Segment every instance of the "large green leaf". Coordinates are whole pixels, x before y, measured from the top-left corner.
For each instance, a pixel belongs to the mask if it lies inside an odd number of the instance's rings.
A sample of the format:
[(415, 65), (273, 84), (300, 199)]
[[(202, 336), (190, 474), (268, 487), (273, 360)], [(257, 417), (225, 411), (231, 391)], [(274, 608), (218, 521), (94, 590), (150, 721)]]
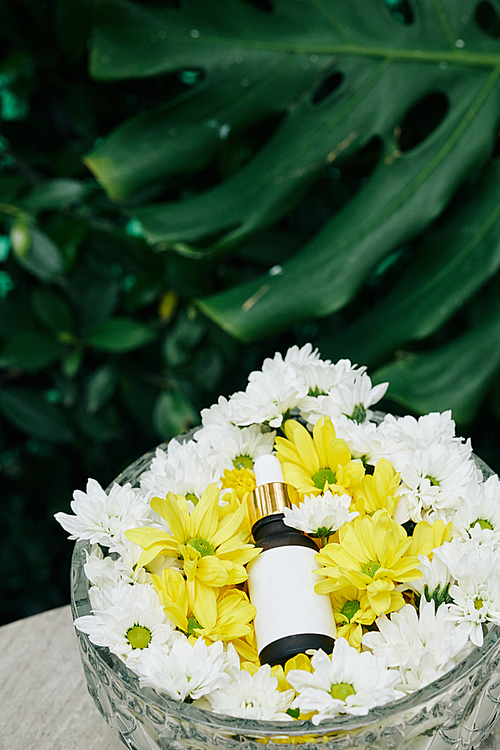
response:
[(500, 267), (500, 160), (494, 159), (464, 208), (461, 204), (435, 230), (424, 235), (402, 277), (395, 283), (377, 306), (335, 335), (318, 343), (324, 356), (348, 356), (354, 361), (374, 365), (403, 344), (429, 336), (448, 320)]
[[(377, 136), (381, 143), (381, 159), (365, 186), (293, 257), (282, 264), (282, 273), (262, 276), (201, 300), (200, 309), (232, 334), (248, 342), (285, 329), (295, 323), (334, 312), (352, 299), (375, 264), (394, 248), (418, 234), (441, 213), (466, 175), (490, 155), (500, 113), (500, 53), (497, 42), (475, 21), (476, 2), (444, 0), (434, 3), (412, 2), (413, 24), (397, 24), (384, 2), (371, 4), (368, 24), (365, 9), (355, 3), (332, 4), (317, 0), (303, 2), (275, 1), (272, 14), (237, 0), (184, 3), (176, 12), (149, 8), (121, 0), (101, 1), (92, 55), (92, 71), (96, 77), (108, 79), (144, 76), (190, 68), (204, 73), (197, 85), (173, 106), (121, 126), (87, 160), (110, 193), (121, 197), (147, 183), (141, 156), (134, 165), (133, 137), (141, 130), (158, 162), (151, 175), (151, 180), (206, 163), (214, 152), (213, 129), (224, 137), (232, 129), (241, 129), (274, 110), (287, 112), (281, 126), (249, 164), (220, 184), (183, 200), (146, 206), (136, 210), (147, 239), (191, 257), (212, 257), (227, 250), (244, 237), (281, 219), (329, 165), (346, 157)], [(448, 110), (440, 123), (417, 145), (405, 141), (406, 115), (427, 96), (441, 94)], [(329, 81), (334, 91), (323, 97), (322, 87)], [(276, 102), (271, 103), (269, 81), (272, 76)], [(164, 138), (169, 126), (182, 135)], [(204, 161), (197, 147), (203, 143)]]
[(456, 422), (463, 423), (470, 421), (500, 365), (500, 308), (497, 303), (486, 317), (464, 334), (437, 350), (413, 354), (405, 354), (395, 361), (377, 370), (374, 374), (373, 380), (377, 383), (390, 381), (387, 396), (401, 403), (419, 414), (451, 408)]

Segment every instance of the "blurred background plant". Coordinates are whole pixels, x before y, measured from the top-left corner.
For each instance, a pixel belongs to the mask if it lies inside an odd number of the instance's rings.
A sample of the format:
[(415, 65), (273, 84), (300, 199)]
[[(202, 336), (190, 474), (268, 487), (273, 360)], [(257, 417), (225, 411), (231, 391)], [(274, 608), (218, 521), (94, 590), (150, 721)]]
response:
[(499, 470), (500, 265), (500, 87), (500, 7), (497, 0), (377, 0), (369, 5), (312, 0), (99, 0), (5, 0), (0, 5), (0, 509), (1, 546), (0, 623), (67, 602), (70, 545), (51, 518), (57, 510), (67, 511), (73, 490), (95, 476), (104, 486), (142, 452), (198, 423), (199, 409), (244, 386), (248, 373), (276, 351), (312, 340), (326, 359), (346, 357), (368, 366), (375, 382), (392, 381), (384, 407), (400, 413), (452, 409), (462, 434), (471, 435), (476, 452)]

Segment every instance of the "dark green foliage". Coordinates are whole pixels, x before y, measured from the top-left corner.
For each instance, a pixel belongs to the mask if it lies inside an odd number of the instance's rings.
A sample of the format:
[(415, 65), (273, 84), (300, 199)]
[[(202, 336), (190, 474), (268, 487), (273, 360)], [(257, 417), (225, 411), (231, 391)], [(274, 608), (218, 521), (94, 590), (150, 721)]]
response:
[(92, 476), (105, 485), (139, 454), (197, 423), (199, 409), (244, 386), (248, 373), (276, 350), (311, 340), (330, 358), (348, 357), (377, 370), (376, 380), (391, 379), (390, 398), (417, 412), (450, 408), (462, 424), (481, 416), (470, 428), (477, 452), (497, 468), (500, 350), (498, 291), (500, 220), (497, 128), (500, 120), (500, 3), (465, 0), (375, 0), (369, 4), (320, 0), (183, 0), (176, 2), (113, 0), (19, 0), (0, 4), (0, 431), (1, 622), (66, 602), (70, 545), (51, 517), (56, 510), (68, 511), (72, 492)]

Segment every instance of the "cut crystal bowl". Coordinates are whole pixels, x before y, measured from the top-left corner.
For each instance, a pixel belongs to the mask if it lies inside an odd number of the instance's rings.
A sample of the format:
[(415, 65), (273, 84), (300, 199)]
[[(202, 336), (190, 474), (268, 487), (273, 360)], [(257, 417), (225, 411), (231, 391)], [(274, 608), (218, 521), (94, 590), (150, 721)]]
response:
[[(492, 731), (500, 713), (500, 628), (494, 625), (485, 637), (483, 646), (474, 650), (458, 665), (438, 680), (402, 699), (370, 710), (366, 716), (359, 717), (344, 715), (325, 720), (315, 727), (310, 721), (287, 722), (250, 720), (216, 714), (173, 699), (161, 698), (150, 688), (141, 688), (137, 677), (108, 649), (95, 646), (83, 632), (76, 631), (88, 689), (99, 711), (110, 726), (114, 727), (126, 746), (135, 750), (155, 750), (171, 748), (177, 750), (261, 750), (262, 744), (277, 745), (282, 750), (291, 750), (292, 746), (303, 745), (305, 750), (317, 750), (318, 745), (327, 750), (465, 750), (470, 748), (495, 749)], [(90, 614), (89, 583), (84, 573), (88, 543), (77, 542), (73, 553), (71, 577), (73, 619)], [(154, 455), (153, 450), (131, 464), (115, 481), (138, 486), (141, 473), (147, 469)], [(493, 473), (486, 464), (476, 457), (476, 462), (485, 479)]]

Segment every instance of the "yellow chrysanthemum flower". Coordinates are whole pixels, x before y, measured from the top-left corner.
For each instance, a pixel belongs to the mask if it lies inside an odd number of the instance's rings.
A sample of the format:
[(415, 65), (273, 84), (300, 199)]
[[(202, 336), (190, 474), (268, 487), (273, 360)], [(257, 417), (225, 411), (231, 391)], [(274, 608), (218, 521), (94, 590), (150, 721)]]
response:
[(377, 463), (372, 475), (366, 474), (357, 486), (353, 488), (353, 496), (355, 503), (354, 509), (358, 511), (362, 516), (367, 515), (372, 515), (377, 509), (385, 508), (392, 518), (399, 499), (394, 497), (394, 493), (400, 483), (400, 476), (394, 469), (391, 463), (382, 457)]
[[(287, 661), (284, 666), (280, 665), (275, 665), (271, 667), (271, 674), (277, 678), (279, 691), (283, 692), (287, 690), (294, 689), (288, 682), (286, 678), (289, 672), (294, 669), (299, 669), (312, 673), (313, 670), (310, 658), (304, 654), (299, 654)], [(260, 664), (250, 661), (245, 661), (241, 663), (241, 668), (253, 675), (258, 671)]]
[(255, 476), (254, 472), (247, 468), (238, 468), (240, 469), (225, 470), (223, 478), (221, 476), (222, 489), (234, 489), (239, 500), (242, 501), (248, 493), (252, 492), (256, 488)]
[[(232, 643), (240, 658), (242, 668), (244, 664), (255, 664), (257, 669), (261, 666), (258, 653), (255, 632), (252, 622), (250, 625), (251, 631), (249, 634), (241, 638), (234, 639)], [(252, 671), (246, 667), (244, 668), (248, 671)]]
[(369, 604), (377, 616), (387, 612), (402, 595), (395, 591), (396, 584), (417, 579), (422, 576), (417, 556), (407, 554), (413, 538), (408, 538), (405, 529), (394, 521), (385, 509), (375, 511), (374, 516), (357, 517), (350, 523), (343, 526), (339, 531), (339, 542), (329, 544), (314, 558), (325, 567), (314, 572), (326, 577), (314, 587), (317, 592), (323, 594), (338, 590), (349, 584), (367, 592)]
[(249, 542), (250, 535), (246, 518), (246, 505), (242, 504), (233, 512), (229, 512), (221, 519), (218, 505), (220, 492), (215, 484), (211, 484), (205, 491), (191, 514), (185, 497), (168, 493), (166, 498), (153, 498), (150, 505), (167, 523), (173, 534), (167, 534), (165, 530), (148, 527), (132, 529), (125, 532), (127, 538), (144, 548), (138, 561), (137, 566), (152, 566), (158, 556), (173, 557), (181, 561), (184, 573), (191, 588), (192, 601), (197, 601), (197, 607), (207, 612), (207, 619), (216, 619), (216, 595), (214, 589), (242, 582), (249, 578), (244, 565), (257, 556), (261, 550)]
[(286, 438), (276, 437), (277, 456), (281, 462), (285, 481), (295, 487), (302, 494), (319, 494), (329, 489), (332, 493), (352, 495), (353, 488), (357, 486), (365, 474), (362, 461), (352, 459), (350, 451), (345, 441), (336, 437), (332, 421), (327, 417), (322, 417), (315, 425), (312, 438), (307, 429), (295, 420), (287, 420), (284, 429)]
[(451, 521), (446, 524), (443, 520), (439, 519), (431, 524), (425, 521), (418, 522), (415, 526), (412, 537), (412, 543), (409, 549), (410, 554), (416, 555), (420, 554), (428, 556), (431, 561), (433, 557), (433, 550), (452, 538), (452, 523)]
[[(337, 627), (337, 637), (343, 637), (355, 648), (360, 651), (363, 632), (363, 626), (369, 626), (374, 622), (377, 616), (370, 604), (366, 590), (361, 590), (352, 585), (348, 585), (337, 591), (330, 593), (334, 617)], [(391, 604), (385, 614), (401, 608), (405, 603), (402, 596), (392, 590), (391, 595)]]
[(174, 625), (189, 636), (203, 637), (211, 641), (221, 640), (228, 641), (248, 635), (251, 631), (250, 622), (255, 617), (256, 609), (249, 601), (247, 595), (237, 588), (217, 589), (216, 608), (216, 615), (215, 620), (211, 617), (212, 613), (198, 606), (197, 600), (192, 600), (192, 590), (190, 586), (185, 580), (180, 570), (173, 568), (163, 570), (161, 577), (153, 574), (152, 579), (153, 585), (160, 598), (166, 614)]

